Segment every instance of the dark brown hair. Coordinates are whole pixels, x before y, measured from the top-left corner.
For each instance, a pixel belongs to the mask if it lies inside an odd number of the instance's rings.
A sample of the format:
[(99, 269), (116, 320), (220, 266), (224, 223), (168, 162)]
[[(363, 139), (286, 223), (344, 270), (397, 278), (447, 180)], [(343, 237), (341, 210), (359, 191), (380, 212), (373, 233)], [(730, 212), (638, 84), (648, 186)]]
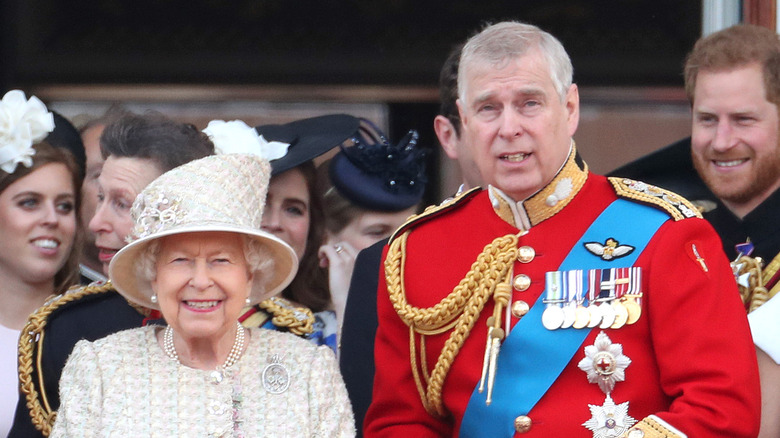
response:
[(83, 239), (79, 215), (81, 178), (79, 168), (74, 157), (67, 149), (55, 147), (44, 141), (34, 145), (35, 153), (33, 157), (33, 165), (29, 168), (19, 163), (14, 172), (9, 174), (0, 170), (0, 194), (13, 183), (31, 174), (45, 165), (57, 163), (65, 165), (70, 174), (74, 190), (74, 197), (75, 203), (73, 213), (76, 219), (77, 223), (72, 250), (62, 268), (54, 276), (54, 292), (58, 294), (64, 292), (71, 286), (77, 284), (78, 280), (80, 251)]
[(328, 282), (327, 270), (319, 266), (318, 250), (324, 241), (324, 216), (321, 199), (315, 188), (317, 180), (315, 166), (311, 160), (294, 168), (300, 170), (305, 179), (310, 199), (309, 211), (310, 215), (310, 221), (306, 247), (299, 264), (298, 272), (289, 286), (282, 292), (282, 296), (305, 306), (314, 312), (326, 310), (330, 306), (331, 298)]
[(776, 105), (780, 104), (780, 40), (775, 32), (767, 28), (754, 25), (736, 25), (712, 34), (697, 41), (693, 49), (686, 59), (684, 71), (685, 81), (685, 88), (689, 101), (693, 104), (697, 76), (700, 71), (722, 71), (742, 67), (755, 62), (762, 67), (767, 101), (772, 102)]

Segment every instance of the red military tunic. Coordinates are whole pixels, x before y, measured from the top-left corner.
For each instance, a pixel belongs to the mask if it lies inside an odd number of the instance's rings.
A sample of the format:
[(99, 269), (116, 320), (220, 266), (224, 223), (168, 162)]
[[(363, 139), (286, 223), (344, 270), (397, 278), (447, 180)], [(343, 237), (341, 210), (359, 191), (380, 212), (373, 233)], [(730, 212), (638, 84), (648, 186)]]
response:
[[(634, 264), (643, 270), (642, 315), (636, 323), (616, 329), (593, 329), (552, 385), (527, 415), (532, 426), (514, 434), (523, 437), (592, 437), (593, 433), (582, 425), (591, 418), (590, 405), (602, 405), (606, 397), (598, 385), (590, 383), (578, 364), (585, 356), (583, 347), (594, 344), (595, 337), (603, 331), (631, 360), (623, 381), (616, 384), (611, 396), (616, 404), (629, 401), (628, 415), (639, 421), (632, 436), (744, 437), (757, 436), (760, 408), (759, 381), (754, 349), (734, 279), (718, 237), (706, 221), (698, 217), (675, 220), (671, 216), (658, 229)], [(409, 224), (402, 275), (407, 303), (422, 309), (434, 306), (453, 291), (487, 244), (497, 237), (528, 231), (519, 237), (518, 246), (532, 247), (536, 255), (527, 263), (514, 262), (512, 275), (525, 274), (532, 280), (527, 290), (512, 289), (512, 301), (522, 300), (532, 305), (545, 290), (545, 272), (555, 271), (586, 229), (609, 204), (618, 199), (615, 188), (607, 179), (580, 169), (571, 158), (548, 188), (566, 178), (575, 179), (574, 189), (551, 207), (547, 188), (523, 203), (514, 218), (486, 190), (457, 201), (456, 205)], [(386, 280), (382, 278), (378, 293), (379, 328), (376, 339), (376, 369), (373, 400), (365, 421), (365, 437), (405, 437), (458, 436), (465, 409), (482, 372), (487, 332), (486, 320), (493, 312), (493, 300), (488, 301), (448, 371), (440, 394), (446, 417), (438, 418), (425, 410), (410, 364), (421, 362), (410, 358), (410, 329), (399, 317), (388, 296)], [(425, 336), (426, 369), (431, 373), (450, 332)], [(625, 227), (632, 226), (632, 217), (625, 217)], [(546, 358), (538, 357), (541, 368)], [(512, 326), (519, 320), (512, 315)]]

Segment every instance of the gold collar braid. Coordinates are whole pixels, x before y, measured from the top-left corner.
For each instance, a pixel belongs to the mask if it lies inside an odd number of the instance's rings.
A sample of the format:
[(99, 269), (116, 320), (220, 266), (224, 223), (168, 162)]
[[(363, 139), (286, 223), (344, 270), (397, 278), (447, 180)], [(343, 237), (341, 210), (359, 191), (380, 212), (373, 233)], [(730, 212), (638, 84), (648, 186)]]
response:
[[(406, 231), (391, 243), (385, 263), (385, 272), (389, 297), (398, 315), (409, 328), (411, 365), (418, 391), (425, 409), (433, 416), (446, 417), (441, 395), (444, 382), (454, 360), (488, 300), (506, 288), (498, 285), (508, 283), (517, 254), (518, 235), (512, 234), (497, 238), (484, 247), (466, 275), (448, 296), (433, 307), (418, 308), (408, 304), (403, 280), (405, 275), (406, 244), (410, 231)], [(443, 333), (452, 330), (429, 376), (425, 350), (425, 336)], [(416, 334), (420, 336), (419, 353), (415, 342)], [(421, 362), (418, 367), (417, 360), (418, 353)]]
[(506, 222), (519, 229), (527, 230), (563, 210), (583, 187), (587, 179), (589, 170), (587, 164), (581, 161), (581, 166), (577, 161), (576, 145), (572, 139), (571, 149), (567, 159), (553, 179), (535, 194), (525, 200), (517, 202), (496, 187), (489, 186), (490, 197), (495, 213)]

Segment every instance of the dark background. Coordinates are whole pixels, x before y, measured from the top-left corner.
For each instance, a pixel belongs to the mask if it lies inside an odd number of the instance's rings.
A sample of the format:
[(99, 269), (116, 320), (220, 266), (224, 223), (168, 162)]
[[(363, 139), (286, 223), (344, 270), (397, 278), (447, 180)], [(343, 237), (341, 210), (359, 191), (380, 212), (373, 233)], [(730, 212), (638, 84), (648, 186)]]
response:
[(357, 0), (347, 1), (301, 0), (6, 0), (2, 16), (2, 88), (42, 83), (166, 83), (293, 84), (435, 84), (439, 68), (452, 45), (466, 39), (484, 23), (512, 19), (533, 23), (559, 37), (571, 55), (579, 85), (634, 85), (681, 84), (680, 62), (700, 33), (701, 2), (672, 0), (514, 0), (458, 0), (436, 1), (412, 0)]
[[(559, 37), (573, 60), (576, 81), (580, 87), (623, 86), (682, 86), (682, 62), (701, 31), (701, 1), (645, 0), (287, 0), (3, 0), (0, 13), (0, 89), (30, 89), (39, 85), (82, 84), (314, 85), (419, 86), (436, 89), (440, 67), (450, 49), (480, 29), (485, 23), (513, 19), (535, 24)], [(420, 130), (420, 144), (430, 146), (432, 162), (439, 156), (431, 121), (439, 109), (436, 100), (411, 102), (389, 99), (389, 138), (398, 139), (411, 127)], [(437, 166), (432, 166), (431, 181), (438, 181)], [(439, 188), (432, 184), (432, 194)]]

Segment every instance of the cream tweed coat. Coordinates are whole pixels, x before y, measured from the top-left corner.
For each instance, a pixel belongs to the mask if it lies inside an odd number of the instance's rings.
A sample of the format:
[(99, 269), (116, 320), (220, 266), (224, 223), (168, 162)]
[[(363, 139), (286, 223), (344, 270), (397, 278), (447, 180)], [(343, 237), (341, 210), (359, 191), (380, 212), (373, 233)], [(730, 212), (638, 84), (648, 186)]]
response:
[[(230, 368), (221, 383), (215, 383), (210, 372), (188, 368), (167, 357), (156, 341), (154, 326), (120, 332), (94, 342), (80, 341), (75, 347), (63, 371), (60, 383), (61, 404), (51, 437), (290, 437), (351, 437), (355, 435), (353, 414), (333, 352), (326, 346), (317, 347), (293, 335), (262, 329), (252, 329), (248, 348), (238, 362)], [(263, 371), (275, 361), (288, 371), (290, 385), (284, 390), (264, 382)]]

